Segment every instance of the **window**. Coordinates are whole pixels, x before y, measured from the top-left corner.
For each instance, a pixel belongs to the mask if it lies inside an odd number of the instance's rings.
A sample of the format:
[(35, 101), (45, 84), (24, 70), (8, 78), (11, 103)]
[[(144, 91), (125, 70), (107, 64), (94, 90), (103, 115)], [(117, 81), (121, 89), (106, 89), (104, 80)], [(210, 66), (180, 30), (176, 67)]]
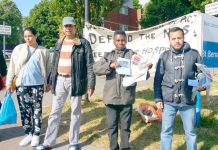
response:
[(128, 25), (124, 25), (122, 23), (119, 28), (120, 30), (124, 31), (128, 31)]
[(128, 7), (121, 7), (119, 12), (121, 13), (119, 14), (128, 15)]

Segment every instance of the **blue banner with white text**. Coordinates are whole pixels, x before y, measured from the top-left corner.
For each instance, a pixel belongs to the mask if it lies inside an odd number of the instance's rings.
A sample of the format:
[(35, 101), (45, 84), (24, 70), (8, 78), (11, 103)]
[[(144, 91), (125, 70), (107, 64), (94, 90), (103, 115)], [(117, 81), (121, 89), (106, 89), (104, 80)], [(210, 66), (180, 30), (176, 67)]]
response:
[(218, 67), (218, 42), (204, 41), (203, 44), (203, 52), (204, 50), (202, 57), (203, 55), (203, 60), (205, 65), (210, 68), (214, 68)]

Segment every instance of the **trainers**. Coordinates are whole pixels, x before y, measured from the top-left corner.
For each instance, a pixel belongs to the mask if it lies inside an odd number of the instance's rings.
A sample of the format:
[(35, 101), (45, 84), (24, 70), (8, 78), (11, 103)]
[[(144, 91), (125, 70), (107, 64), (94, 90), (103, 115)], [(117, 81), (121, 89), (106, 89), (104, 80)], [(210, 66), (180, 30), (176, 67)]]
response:
[(34, 147), (39, 145), (39, 143), (40, 137), (36, 135), (33, 135), (31, 142), (31, 146)]
[(53, 150), (51, 149), (53, 148), (49, 147), (43, 145), (38, 146), (36, 149), (39, 150)]
[(79, 145), (77, 144), (75, 145), (70, 145), (69, 150), (80, 150)]
[(26, 135), (22, 141), (20, 141), (19, 146), (27, 146), (29, 143), (30, 145), (30, 143), (32, 139), (32, 134), (28, 134), (30, 135)]

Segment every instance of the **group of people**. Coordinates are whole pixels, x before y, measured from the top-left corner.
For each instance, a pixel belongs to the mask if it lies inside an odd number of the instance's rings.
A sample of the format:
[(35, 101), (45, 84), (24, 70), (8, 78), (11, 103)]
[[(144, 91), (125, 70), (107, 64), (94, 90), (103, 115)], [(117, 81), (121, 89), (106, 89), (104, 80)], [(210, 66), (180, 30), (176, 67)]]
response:
[[(21, 146), (25, 146), (29, 144), (34, 147), (38, 145), (37, 149), (46, 150), (52, 149), (55, 145), (57, 136), (63, 107), (68, 96), (70, 96), (71, 112), (71, 119), (69, 133), (69, 150), (79, 150), (79, 134), (81, 114), (81, 103), (82, 95), (87, 93), (90, 97), (94, 93), (95, 87), (95, 75), (106, 75), (106, 80), (103, 93), (103, 99), (106, 110), (107, 125), (110, 150), (130, 150), (129, 140), (131, 132), (130, 130), (133, 104), (135, 100), (136, 92), (136, 83), (124, 88), (122, 84), (124, 76), (117, 73), (115, 69), (119, 67), (117, 60), (120, 57), (131, 60), (131, 58), (135, 53), (133, 50), (126, 48), (127, 38), (125, 31), (115, 31), (113, 38), (115, 48), (111, 52), (107, 53), (98, 61), (94, 62), (91, 45), (87, 40), (76, 33), (76, 23), (73, 17), (64, 17), (62, 21), (62, 31), (63, 35), (61, 35), (54, 47), (54, 53), (51, 59), (49, 52), (38, 41), (38, 37), (37, 32), (34, 28), (30, 27), (24, 29), (24, 37), (25, 43), (15, 47), (12, 54), (7, 74), (6, 89), (9, 92), (16, 90), (16, 93), (21, 115), (22, 125), (25, 132), (25, 136), (19, 144)], [(192, 98), (192, 87), (188, 85), (188, 79), (194, 79), (198, 70), (194, 63), (202, 63), (202, 59), (197, 50), (192, 49), (188, 43), (184, 42), (184, 31), (178, 27), (170, 28), (168, 34), (170, 45), (170, 49), (162, 53), (156, 66), (156, 71), (154, 81), (154, 91), (155, 99), (158, 108), (162, 109), (161, 150), (171, 150), (174, 119), (178, 110), (180, 112), (186, 136), (187, 150), (196, 150), (195, 111), (195, 102)], [(39, 145), (40, 134), (42, 122), (42, 105), (43, 93), (51, 90), (53, 96), (52, 109), (48, 119), (48, 124), (43, 144)], [(145, 67), (149, 70), (153, 65), (148, 63)], [(118, 142), (118, 131), (120, 127), (120, 145)], [(206, 88), (200, 86), (197, 90), (201, 91)], [(13, 88), (13, 81), (16, 81), (16, 89)], [(1, 75), (5, 75), (6, 73), (0, 69)]]

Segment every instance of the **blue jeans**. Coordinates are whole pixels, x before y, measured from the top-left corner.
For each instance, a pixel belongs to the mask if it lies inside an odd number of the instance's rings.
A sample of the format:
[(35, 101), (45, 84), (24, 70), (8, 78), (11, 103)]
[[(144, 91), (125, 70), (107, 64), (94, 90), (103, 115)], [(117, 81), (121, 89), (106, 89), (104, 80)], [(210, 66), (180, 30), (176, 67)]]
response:
[(162, 115), (162, 120), (161, 139), (161, 150), (171, 150), (172, 141), (173, 129), (174, 125), (174, 121), (177, 111), (179, 111), (183, 123), (183, 127), (185, 131), (186, 139), (186, 144), (187, 150), (197, 150), (196, 139), (195, 122), (196, 120), (195, 105), (184, 106), (176, 105), (176, 106), (168, 104), (164, 104), (164, 107)]

